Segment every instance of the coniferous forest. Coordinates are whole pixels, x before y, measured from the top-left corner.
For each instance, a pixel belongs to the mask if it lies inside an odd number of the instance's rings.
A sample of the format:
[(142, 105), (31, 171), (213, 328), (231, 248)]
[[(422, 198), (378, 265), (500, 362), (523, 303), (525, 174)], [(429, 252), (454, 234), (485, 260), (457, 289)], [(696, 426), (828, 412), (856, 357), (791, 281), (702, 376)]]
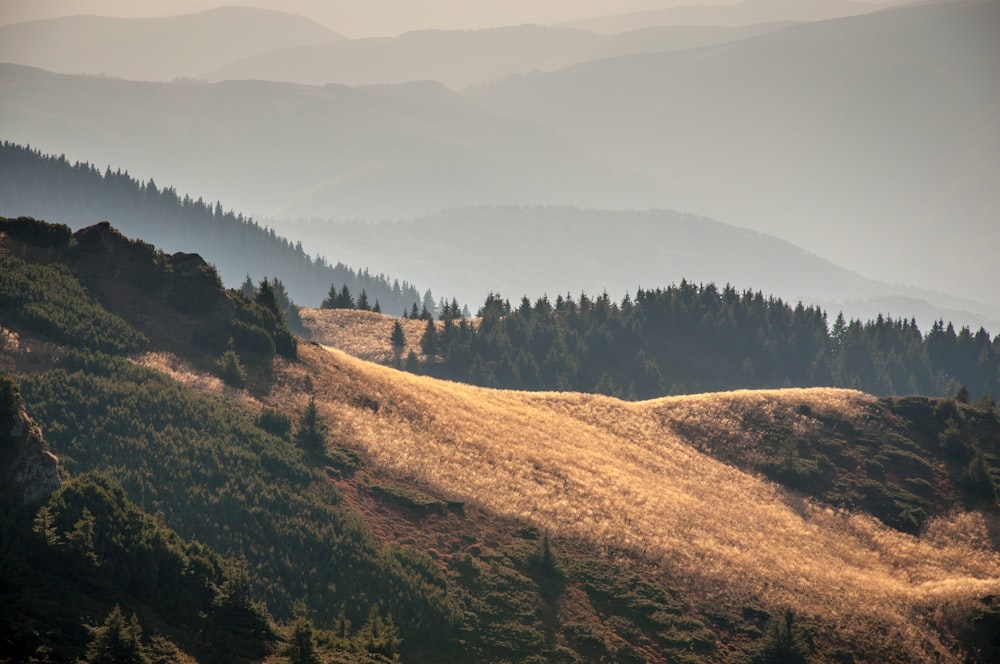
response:
[(52, 156), (4, 140), (0, 147), (0, 215), (31, 216), (76, 227), (88, 226), (108, 219), (125, 234), (142, 238), (167, 251), (192, 251), (192, 242), (207, 261), (214, 264), (224, 282), (234, 287), (249, 275), (255, 282), (268, 276), (281, 280), (292, 299), (301, 304), (318, 305), (332, 283), (347, 285), (355, 294), (365, 290), (374, 305), (377, 300), (384, 311), (402, 311), (423, 298), (414, 285), (363, 269), (357, 271), (341, 263), (331, 264), (323, 256), (309, 257), (300, 242), (293, 243), (242, 214), (224, 210), (221, 202), (212, 203), (182, 195), (170, 186), (159, 187), (154, 180), (140, 181), (127, 172), (107, 167), (103, 172), (93, 163), (70, 163), (64, 156)]
[(515, 307), (498, 295), (490, 295), (478, 312), (481, 319), (474, 325), (449, 306), (441, 315), (444, 324), (427, 327), (420, 343), (427, 357), (418, 369), (426, 374), (482, 385), (517, 389), (586, 391), (636, 399), (675, 394), (736, 389), (824, 386), (845, 387), (881, 395), (906, 394), (950, 395), (964, 387), (974, 399), (997, 393), (1000, 386), (1000, 337), (938, 321), (924, 334), (914, 321), (880, 316), (871, 321), (847, 320), (840, 314), (831, 324), (825, 312), (816, 307), (790, 304), (749, 290), (739, 292), (733, 286), (697, 285), (684, 281), (664, 289), (642, 290), (615, 303), (607, 295), (524, 299)]

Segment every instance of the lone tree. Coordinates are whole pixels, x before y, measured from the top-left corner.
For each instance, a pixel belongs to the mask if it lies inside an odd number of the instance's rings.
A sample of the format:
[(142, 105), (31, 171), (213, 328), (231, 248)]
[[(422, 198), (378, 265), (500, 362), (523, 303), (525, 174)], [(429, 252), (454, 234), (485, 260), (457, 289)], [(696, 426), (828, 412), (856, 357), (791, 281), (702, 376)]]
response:
[(358, 298), (356, 304), (356, 309), (363, 311), (370, 311), (371, 309), (365, 289), (362, 289), (361, 293)]
[(405, 346), (405, 335), (401, 324), (397, 319), (394, 323), (390, 338), (390, 342), (394, 351), (398, 356), (400, 354)]
[(324, 455), (328, 428), (320, 418), (314, 397), (312, 398), (300, 417), (298, 431), (296, 435), (296, 442), (302, 449), (311, 454)]

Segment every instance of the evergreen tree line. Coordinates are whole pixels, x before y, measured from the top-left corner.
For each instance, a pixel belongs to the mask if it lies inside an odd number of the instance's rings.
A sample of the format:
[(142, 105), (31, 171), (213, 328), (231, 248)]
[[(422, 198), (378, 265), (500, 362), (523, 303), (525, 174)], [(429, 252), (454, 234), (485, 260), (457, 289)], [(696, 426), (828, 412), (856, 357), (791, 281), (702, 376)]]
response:
[(975, 397), (997, 392), (1000, 381), (1000, 335), (992, 339), (984, 328), (976, 332), (939, 321), (924, 335), (914, 321), (880, 316), (871, 321), (847, 320), (840, 313), (831, 327), (824, 312), (815, 306), (792, 305), (757, 292), (682, 282), (664, 289), (641, 290), (617, 303), (608, 296), (558, 296), (555, 301), (523, 298), (518, 307), (492, 293), (480, 309), (478, 326), (462, 318), (444, 317), (443, 327), (429, 322), (420, 344), (427, 359), (417, 365), (415, 356), (407, 359), (406, 368), (441, 377), (503, 388), (586, 391), (631, 398), (649, 398), (669, 394), (748, 388), (832, 386), (858, 389), (878, 395), (906, 394), (951, 395), (964, 385)]
[(119, 169), (113, 172), (109, 165), (103, 173), (96, 166), (85, 162), (70, 163), (64, 156), (43, 155), (39, 150), (5, 141), (0, 146), (0, 215), (14, 217), (26, 215), (82, 227), (107, 219), (126, 235), (141, 238), (167, 251), (196, 251), (216, 266), (224, 282), (233, 286), (241, 281), (248, 267), (253, 265), (255, 281), (269, 274), (278, 276), (291, 296), (298, 302), (313, 305), (321, 301), (331, 281), (348, 285), (353, 292), (365, 291), (370, 299), (379, 301), (387, 311), (401, 311), (422, 300), (415, 286), (365, 269), (356, 271), (341, 263), (331, 264), (322, 256), (310, 257), (299, 242), (292, 242), (240, 213), (224, 210), (222, 204), (179, 195), (173, 187), (159, 187), (152, 178), (144, 182)]

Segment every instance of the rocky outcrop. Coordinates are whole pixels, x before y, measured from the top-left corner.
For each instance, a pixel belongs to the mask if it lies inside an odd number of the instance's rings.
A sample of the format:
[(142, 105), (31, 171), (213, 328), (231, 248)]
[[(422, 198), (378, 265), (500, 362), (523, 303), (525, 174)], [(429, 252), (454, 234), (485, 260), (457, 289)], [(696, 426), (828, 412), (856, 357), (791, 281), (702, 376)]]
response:
[(1, 377), (5, 384), (0, 387), (4, 401), (0, 406), (0, 486), (13, 493), (24, 505), (40, 501), (59, 488), (61, 482), (58, 472), (58, 459), (48, 449), (39, 426), (30, 418), (8, 379)]

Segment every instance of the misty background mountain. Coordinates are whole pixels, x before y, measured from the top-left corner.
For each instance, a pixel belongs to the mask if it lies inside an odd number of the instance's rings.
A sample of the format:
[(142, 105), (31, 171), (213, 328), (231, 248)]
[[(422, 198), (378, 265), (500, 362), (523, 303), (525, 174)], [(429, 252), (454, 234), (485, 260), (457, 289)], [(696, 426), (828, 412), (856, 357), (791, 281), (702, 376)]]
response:
[[(991, 28), (1000, 21), (1000, 4), (991, 0), (927, 3), (870, 12), (872, 5), (856, 5), (857, 15), (799, 25), (754, 22), (804, 20), (845, 14), (847, 3), (780, 3), (763, 1), (688, 10), (671, 9), (646, 19), (649, 30), (607, 36), (575, 29), (523, 26), (489, 31), (426, 31), (393, 39), (327, 40), (283, 49), (259, 43), (258, 49), (214, 68), (206, 57), (205, 66), (180, 75), (254, 75), (252, 67), (290, 58), (284, 68), (318, 76), (351, 73), (350, 83), (321, 86), (257, 81), (142, 83), (102, 77), (56, 75), (18, 65), (0, 66), (0, 128), (5, 138), (70, 158), (129, 169), (132, 174), (223, 200), (335, 259), (416, 278), (394, 261), (405, 260), (391, 247), (409, 241), (414, 256), (478, 255), (479, 265), (505, 265), (500, 273), (531, 272), (484, 242), (471, 250), (429, 222), (441, 209), (498, 206), (508, 212), (486, 215), (524, 241), (562, 234), (521, 223), (522, 208), (679, 209), (781, 238), (855, 274), (900, 287), (878, 286), (831, 266), (814, 273), (841, 274), (823, 285), (800, 270), (772, 275), (706, 269), (705, 279), (763, 289), (776, 280), (776, 294), (836, 306), (842, 300), (887, 304), (895, 313), (991, 323), (998, 309), (999, 87), (992, 83), (1000, 51)], [(381, 245), (363, 238), (365, 226), (291, 223), (288, 219), (413, 220)], [(459, 91), (430, 81), (360, 86), (434, 76), (455, 85), (506, 77)], [(678, 27), (676, 17), (714, 11), (704, 22), (739, 27)], [(695, 275), (623, 278), (627, 290)], [(456, 283), (427, 282), (443, 293), (473, 286), (469, 277)], [(563, 287), (556, 279), (524, 291), (533, 295)], [(365, 245), (362, 263), (340, 253)], [(26, 54), (5, 55), (13, 62), (38, 66)], [(484, 279), (474, 303), (495, 286)], [(768, 262), (767, 253), (749, 257), (751, 266)], [(807, 4), (817, 15), (793, 15)], [(281, 79), (281, 67), (259, 71)], [(343, 66), (343, 58), (357, 57), (358, 66)], [(26, 24), (3, 27), (12, 36)]]

